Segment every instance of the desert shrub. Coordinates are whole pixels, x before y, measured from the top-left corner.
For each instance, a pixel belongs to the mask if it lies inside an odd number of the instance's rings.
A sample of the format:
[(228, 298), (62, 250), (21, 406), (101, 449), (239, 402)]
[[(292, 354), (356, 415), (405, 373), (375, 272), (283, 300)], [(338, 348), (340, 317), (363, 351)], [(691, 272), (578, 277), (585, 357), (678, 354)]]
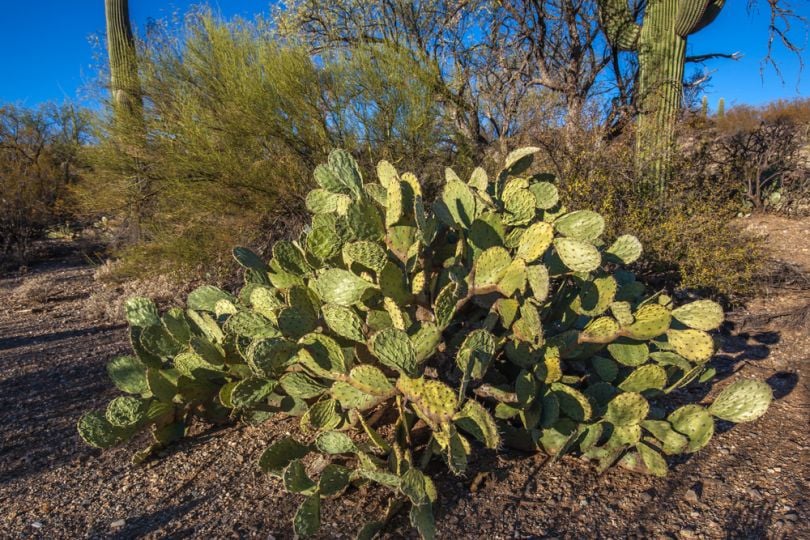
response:
[[(567, 212), (559, 202), (556, 186), (536, 176), (523, 176), (537, 148), (524, 148), (508, 155), (504, 169), (491, 178), (479, 167), (465, 183), (449, 168), (440, 199), (426, 208), (418, 179), (384, 161), (377, 166), (378, 182), (363, 182), (359, 167), (347, 152), (335, 151), (314, 172), (318, 186), (305, 198), (313, 220), (298, 240), (276, 242), (269, 263), (245, 248), (235, 248), (234, 257), (245, 269), (245, 285), (236, 296), (210, 285), (191, 291), (185, 310), (177, 307), (160, 314), (150, 299), (134, 298), (125, 303), (135, 355), (116, 358), (106, 368), (116, 386), (127, 394), (80, 418), (77, 430), (88, 443), (101, 448), (117, 445), (146, 429), (155, 442), (135, 456), (137, 462), (185, 434), (193, 418), (261, 423), (278, 416), (299, 416), (300, 432), (276, 440), (260, 457), (261, 470), (282, 480), (286, 490), (304, 498), (292, 524), (298, 536), (318, 531), (322, 501), (370, 482), (391, 490), (393, 501), (409, 502), (411, 522), (424, 538), (434, 538), (433, 504), (440, 498), (426, 468), (433, 459), (443, 460), (454, 474), (464, 473), (470, 455), (482, 446), (496, 450), (508, 446), (560, 456), (569, 452), (593, 460), (601, 470), (616, 464), (657, 475), (667, 474), (667, 455), (696, 452), (710, 442), (716, 417), (733, 422), (752, 421), (764, 413), (771, 399), (771, 388), (761, 381), (741, 380), (726, 388), (709, 407), (691, 403), (675, 408), (665, 399), (672, 391), (714, 376), (707, 363), (714, 353), (713, 331), (724, 321), (721, 307), (704, 299), (677, 307), (668, 295), (652, 294), (623, 266), (639, 258), (642, 244), (630, 234), (604, 241), (604, 218), (590, 210)], [(361, 537), (371, 537), (384, 526), (387, 514), (363, 526)]]
[[(88, 150), (94, 173), (78, 189), (86, 213), (109, 216), (121, 225), (118, 277), (171, 270), (197, 272), (203, 264), (209, 274), (225, 280), (233, 270), (232, 261), (219, 258), (234, 244), (262, 247), (273, 232), (262, 227), (281, 214), (293, 215), (304, 211), (303, 198), (312, 186), (309, 171), (326, 155), (324, 150), (338, 146), (349, 149), (369, 171), (374, 167), (368, 155), (406, 156), (397, 163), (421, 173), (454, 154), (437, 125), (437, 106), (426, 90), (428, 81), (415, 77), (402, 53), (379, 44), (353, 55), (324, 54), (315, 62), (305, 47), (280, 38), (268, 21), (221, 20), (204, 11), (188, 17), (179, 29), (161, 22), (152, 26), (139, 45), (140, 84), (144, 101), (144, 122), (113, 126), (112, 105), (97, 122), (99, 144)], [(125, 234), (128, 218), (142, 221), (137, 241)], [(148, 183), (149, 190), (138, 189), (138, 180)], [(122, 217), (133, 215), (133, 205), (138, 207), (140, 216)]]
[(791, 101), (779, 100), (760, 107), (744, 106), (735, 106), (722, 116), (713, 119), (710, 150), (718, 175), (737, 182), (742, 195), (741, 201), (746, 209), (766, 210), (798, 215), (810, 213), (810, 99), (796, 99)]
[(17, 262), (24, 262), (32, 241), (40, 237), (51, 227), (72, 216), (67, 205), (68, 186), (77, 180), (79, 171), (79, 150), (88, 133), (88, 118), (86, 113), (71, 105), (56, 106), (48, 104), (35, 109), (27, 109), (10, 105), (0, 106), (0, 255), (13, 257)]
[(663, 197), (659, 197), (640, 191), (636, 186), (631, 146), (620, 140), (599, 148), (601, 160), (591, 159), (583, 173), (569, 176), (560, 183), (561, 199), (571, 207), (591, 208), (605, 216), (608, 235), (623, 231), (636, 235), (645, 247), (645, 256), (635, 268), (643, 280), (661, 287), (697, 289), (707, 294), (722, 296), (731, 301), (737, 301), (753, 293), (763, 269), (762, 245), (759, 238), (743, 231), (736, 220), (740, 210), (740, 187), (738, 181), (715, 175), (706, 160), (695, 152), (681, 152)]

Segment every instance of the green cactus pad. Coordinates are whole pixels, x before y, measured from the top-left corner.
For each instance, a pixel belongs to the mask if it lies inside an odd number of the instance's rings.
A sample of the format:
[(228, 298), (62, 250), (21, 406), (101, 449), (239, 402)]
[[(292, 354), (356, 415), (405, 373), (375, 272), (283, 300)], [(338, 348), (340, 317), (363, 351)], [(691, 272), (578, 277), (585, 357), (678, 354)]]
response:
[(271, 394), (278, 384), (278, 381), (257, 377), (253, 377), (241, 380), (233, 389), (230, 396), (230, 400), (234, 407), (238, 409), (245, 408), (266, 401), (267, 397)]
[(147, 298), (139, 297), (128, 298), (124, 304), (125, 315), (127, 321), (131, 326), (144, 328), (160, 324), (160, 319), (155, 305), (153, 301)]
[(284, 271), (297, 276), (308, 275), (312, 270), (309, 264), (306, 262), (304, 254), (297, 246), (290, 242), (286, 241), (279, 241), (273, 247), (273, 261)]
[(533, 161), (535, 154), (540, 151), (540, 147), (521, 147), (510, 152), (505, 159), (505, 163), (502, 174), (511, 175), (516, 175), (522, 173), (530, 167)]
[(297, 398), (308, 399), (316, 397), (322, 394), (327, 388), (327, 387), (303, 372), (290, 372), (282, 376), (279, 381), (281, 387), (287, 395)]
[(298, 351), (298, 346), (292, 342), (285, 339), (271, 339), (255, 340), (248, 349), (247, 354), (248, 362), (250, 366), (258, 375), (269, 376), (282, 370), (295, 361), (295, 356)]
[(646, 469), (652, 474), (656, 476), (663, 477), (667, 475), (668, 469), (666, 461), (662, 455), (656, 450), (654, 448), (643, 442), (638, 442), (635, 447), (641, 457)]
[(317, 431), (337, 429), (343, 422), (343, 417), (338, 403), (335, 400), (329, 399), (314, 404), (309, 409), (301, 418), (301, 424), (303, 428), (311, 428)]
[(669, 422), (664, 420), (646, 420), (641, 423), (642, 427), (654, 436), (657, 440), (661, 442), (664, 453), (668, 455), (673, 455), (682, 453), (688, 444), (688, 438), (674, 430)]
[(548, 296), (550, 284), (550, 281), (548, 269), (542, 264), (527, 266), (526, 270), (528, 283), (532, 291), (533, 296), (537, 301), (541, 302), (545, 301)]
[(669, 422), (676, 431), (686, 436), (690, 440), (686, 449), (687, 452), (695, 452), (706, 446), (714, 433), (714, 421), (712, 417), (706, 409), (698, 405), (685, 405), (672, 412), (667, 418)]
[(382, 371), (376, 367), (372, 365), (365, 364), (354, 367), (349, 374), (351, 384), (366, 393), (376, 396), (385, 396), (391, 393), (394, 387)]
[(621, 364), (633, 367), (643, 364), (649, 359), (649, 346), (645, 343), (640, 343), (625, 339), (621, 339), (608, 345), (607, 348), (613, 358)]
[(527, 276), (526, 269), (526, 264), (522, 259), (518, 258), (512, 261), (499, 281), (497, 287), (498, 292), (507, 297), (513, 296), (518, 291), (522, 292), (525, 288)]
[(556, 186), (549, 182), (541, 181), (530, 185), (529, 189), (535, 198), (535, 205), (537, 209), (544, 210), (548, 210), (556, 206), (559, 201), (559, 194)]
[(461, 409), (455, 416), (453, 420), (457, 426), (474, 437), (481, 442), (488, 448), (495, 449), (500, 445), (500, 436), (495, 421), (483, 406), (472, 400), (467, 400)]
[(351, 199), (348, 196), (323, 189), (314, 189), (307, 194), (305, 201), (305, 205), (308, 211), (315, 214), (319, 214), (336, 212), (341, 206), (345, 207)]
[(442, 289), (436, 298), (434, 310), (436, 324), (441, 329), (445, 328), (450, 322), (455, 312), (457, 300), (459, 299), (457, 294), (458, 288), (457, 284), (451, 282)]
[(83, 415), (78, 422), (77, 428), (82, 439), (91, 446), (102, 449), (109, 448), (118, 444), (125, 438), (126, 432), (120, 428), (115, 426), (108, 421), (104, 414), (98, 411), (92, 411)]
[(340, 465), (334, 464), (328, 464), (323, 470), (318, 481), (318, 491), (322, 497), (328, 497), (336, 495), (342, 492), (349, 485), (351, 478), (351, 470)]
[(630, 326), (634, 321), (634, 320), (630, 303), (625, 301), (619, 302), (612, 302), (610, 306), (611, 312), (622, 327)]
[(225, 329), (228, 333), (253, 339), (257, 339), (278, 337), (282, 334), (277, 327), (267, 318), (255, 312), (239, 311), (231, 316), (225, 324)]
[(591, 281), (583, 281), (580, 287), (579, 293), (570, 306), (572, 310), (580, 315), (597, 316), (606, 312), (613, 302), (616, 293), (618, 289), (618, 284), (613, 276), (603, 276), (595, 278)]
[(327, 303), (336, 304), (344, 306), (350, 306), (360, 302), (364, 294), (367, 290), (375, 288), (374, 284), (367, 281), (346, 270), (334, 268), (327, 270), (317, 278), (315, 286), (320, 297)]
[(721, 419), (737, 423), (754, 421), (761, 417), (767, 410), (773, 398), (773, 393), (771, 388), (767, 383), (756, 380), (741, 380), (733, 383), (721, 392), (708, 409), (709, 413)]
[(267, 263), (260, 258), (259, 256), (249, 249), (244, 247), (235, 247), (232, 252), (234, 258), (241, 267), (248, 269), (250, 269), (261, 272), (265, 272), (269, 269)]
[(354, 409), (365, 410), (377, 404), (378, 398), (362, 391), (358, 389), (346, 382), (341, 381), (337, 381), (329, 388), (329, 393), (333, 399), (337, 401), (343, 409), (348, 410)]
[(642, 253), (642, 246), (639, 240), (634, 235), (621, 235), (605, 252), (606, 259), (612, 262), (628, 265), (639, 259)]
[(426, 321), (419, 324), (418, 329), (410, 336), (415, 349), (417, 362), (422, 363), (434, 354), (438, 345), (440, 344), (442, 336), (439, 328), (436, 324)]
[(527, 189), (518, 189), (508, 190), (508, 184), (504, 191), (503, 200), (505, 213), (503, 217), (503, 222), (508, 225), (523, 225), (529, 222), (535, 217), (536, 209), (536, 199), (532, 192)]
[(129, 396), (120, 396), (115, 398), (109, 403), (105, 412), (105, 416), (108, 422), (115, 427), (124, 428), (136, 428), (145, 420), (148, 408), (148, 401), (142, 399)]
[(320, 527), (320, 494), (317, 492), (308, 496), (299, 507), (293, 519), (293, 526), (296, 536), (303, 537), (314, 535)]
[(560, 383), (552, 383), (551, 389), (559, 403), (560, 411), (568, 417), (577, 422), (584, 422), (590, 419), (592, 414), (592, 409), (588, 398), (583, 394), (574, 388), (568, 385)]
[(554, 235), (554, 231), (552, 226), (543, 222), (536, 222), (529, 226), (521, 236), (518, 246), (517, 253), (517, 257), (521, 258), (528, 263), (532, 262), (542, 257), (545, 252), (551, 245)]
[(261, 470), (265, 473), (271, 474), (275, 476), (280, 476), (283, 470), (293, 461), (305, 457), (311, 450), (311, 446), (302, 444), (290, 437), (286, 437), (275, 442), (265, 450), (260, 458), (259, 463)]
[(351, 453), (356, 451), (357, 447), (350, 437), (342, 432), (332, 431), (328, 431), (320, 434), (317, 438), (315, 444), (318, 449), (323, 452), (329, 454), (336, 454)]
[(477, 216), (475, 196), (470, 188), (465, 184), (459, 180), (454, 180), (446, 183), (442, 195), (442, 201), (452, 220), (451, 224), (468, 230), (472, 223)]
[(350, 243), (343, 245), (343, 258), (345, 263), (350, 267), (353, 263), (357, 263), (378, 273), (381, 271), (388, 261), (387, 254), (380, 245), (374, 242), (364, 241)]
[(672, 316), (679, 321), (690, 328), (698, 330), (707, 331), (713, 330), (719, 327), (722, 323), (724, 319), (723, 311), (721, 306), (715, 302), (708, 300), (700, 300), (678, 307), (672, 311)]
[(480, 253), (476, 259), (474, 265), (474, 286), (479, 288), (489, 286), (496, 285), (504, 275), (511, 264), (512, 260), (507, 250), (501, 247), (492, 247)]
[(492, 360), (496, 350), (496, 344), (494, 336), (486, 330), (482, 329), (476, 329), (467, 336), (457, 352), (456, 359), (456, 363), (462, 373), (475, 379), (482, 379)]
[(673, 348), (675, 352), (690, 361), (694, 362), (703, 363), (711, 359), (714, 353), (714, 343), (710, 335), (703, 331), (691, 329), (685, 330), (677, 330), (671, 329), (667, 333), (668, 342)]
[(588, 342), (593, 343), (600, 343), (604, 344), (613, 342), (619, 336), (619, 325), (614, 318), (604, 316), (592, 320), (585, 328), (582, 332), (581, 337)]
[(596, 356), (591, 359), (591, 363), (595, 371), (602, 381), (609, 382), (614, 381), (618, 374), (618, 366), (616, 362), (608, 358)]
[(312, 495), (315, 491), (316, 485), (308, 476), (304, 467), (300, 460), (295, 459), (285, 469), (282, 475), (283, 483), (285, 488), (288, 492), (308, 495)]
[(363, 324), (361, 319), (352, 308), (347, 307), (334, 304), (324, 304), (321, 309), (327, 326), (338, 335), (359, 342), (365, 342), (365, 337), (363, 331)]
[(162, 325), (173, 339), (179, 344), (184, 345), (189, 342), (191, 335), (190, 327), (183, 310), (179, 308), (170, 308), (161, 318)]
[(121, 356), (115, 358), (106, 365), (106, 372), (117, 388), (124, 392), (131, 394), (141, 394), (147, 391), (146, 372), (146, 367), (141, 360), (133, 356)]
[(414, 379), (402, 375), (397, 381), (397, 389), (412, 402), (415, 412), (427, 423), (435, 428), (439, 426), (448, 424), (454, 416), (457, 398), (454, 391), (444, 384), (435, 380), (427, 380), (421, 377)]
[(388, 328), (375, 333), (369, 342), (369, 349), (378, 359), (383, 364), (393, 368), (404, 374), (413, 375), (416, 371), (417, 365), (416, 352), (412, 342), (406, 333), (395, 328)]
[(555, 238), (554, 245), (557, 254), (565, 266), (576, 272), (590, 272), (595, 270), (601, 265), (601, 257), (598, 251), (593, 245), (583, 241), (572, 238)]
[(324, 227), (314, 227), (306, 236), (306, 250), (321, 261), (327, 261), (339, 253), (341, 249), (342, 240), (335, 228), (323, 226)]
[(604, 232), (605, 222), (601, 215), (595, 212), (588, 210), (580, 210), (565, 214), (554, 221), (554, 228), (561, 234), (567, 237), (590, 242), (596, 240)]
[(650, 409), (649, 403), (641, 394), (632, 392), (619, 394), (608, 403), (605, 419), (616, 426), (630, 426), (638, 424), (646, 418)]
[(667, 383), (667, 375), (665, 370), (656, 364), (646, 364), (634, 370), (618, 385), (620, 389), (626, 392), (641, 392), (652, 389), (662, 390)]
[(177, 392), (177, 380), (179, 376), (179, 372), (175, 369), (169, 370), (165, 370), (149, 368), (146, 373), (146, 378), (148, 390), (156, 400), (166, 403), (172, 403)]
[(334, 373), (344, 374), (348, 372), (348, 367), (347, 360), (341, 347), (334, 339), (325, 334), (313, 332), (300, 339), (299, 343), (305, 347), (299, 356), (299, 363), (304, 367), (317, 375), (329, 377)]
[(671, 316), (669, 311), (665, 307), (658, 304), (646, 304), (638, 309), (634, 315), (634, 322), (629, 326), (625, 328), (625, 332), (629, 337), (639, 340), (647, 340), (652, 339), (665, 333), (669, 328), (671, 321)]

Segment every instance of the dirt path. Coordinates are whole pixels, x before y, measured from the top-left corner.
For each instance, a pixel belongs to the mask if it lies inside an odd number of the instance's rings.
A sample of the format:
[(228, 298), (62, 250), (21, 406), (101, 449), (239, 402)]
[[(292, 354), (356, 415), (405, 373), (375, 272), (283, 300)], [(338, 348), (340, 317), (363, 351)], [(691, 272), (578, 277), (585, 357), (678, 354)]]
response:
[[(98, 320), (82, 309), (94, 287), (92, 272), (78, 256), (36, 267), (26, 276), (0, 279), (0, 538), (161, 537), (291, 538), (291, 518), (299, 498), (283, 495), (277, 483), (259, 474), (255, 462), (268, 443), (279, 434), (294, 429), (291, 421), (256, 427), (238, 427), (203, 433), (174, 447), (161, 458), (137, 469), (128, 464), (136, 444), (102, 453), (82, 444), (75, 432), (75, 422), (82, 412), (107, 401), (116, 393), (103, 372), (107, 360), (128, 351), (125, 327)], [(479, 454), (465, 478), (439, 474), (440, 505), (437, 514), (439, 538), (704, 538), (810, 538), (809, 392), (810, 328), (805, 320), (788, 315), (810, 301), (810, 292), (794, 287), (775, 291), (732, 316), (736, 324), (714, 362), (722, 379), (710, 393), (741, 377), (766, 378), (778, 398), (766, 416), (755, 423), (726, 429), (698, 454), (672, 462), (670, 476), (662, 480), (613, 469), (600, 476), (587, 464), (570, 457), (544, 467), (542, 456)], [(379, 515), (381, 501), (377, 493), (355, 493), (324, 505), (323, 538), (351, 538), (360, 524)], [(810, 272), (810, 257), (800, 248), (809, 246), (810, 222), (785, 222), (763, 219), (755, 225), (769, 234), (773, 256)], [(388, 538), (413, 537), (404, 517), (396, 520), (387, 531)], [(470, 489), (477, 470), (490, 470), (490, 476)], [(699, 386), (690, 391), (698, 400), (711, 389)]]

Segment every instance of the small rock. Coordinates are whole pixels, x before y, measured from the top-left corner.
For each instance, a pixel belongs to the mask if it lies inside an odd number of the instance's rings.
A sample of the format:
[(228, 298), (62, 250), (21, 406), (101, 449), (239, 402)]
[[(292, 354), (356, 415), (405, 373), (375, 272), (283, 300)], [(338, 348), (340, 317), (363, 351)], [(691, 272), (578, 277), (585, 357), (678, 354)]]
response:
[(42, 522), (38, 521), (35, 521), (31, 523), (31, 527), (38, 529), (42, 528), (43, 526)]
[(110, 524), (110, 528), (116, 529), (124, 527), (126, 523), (125, 519), (120, 519), (115, 521)]
[(640, 496), (641, 501), (645, 503), (651, 502), (653, 499), (653, 492), (652, 490), (648, 490), (641, 493)]
[(784, 519), (793, 522), (798, 521), (798, 514), (795, 512), (790, 512), (786, 514), (785, 513)]
[(696, 504), (699, 502), (699, 498), (695, 490), (693, 489), (688, 489), (684, 496), (684, 500), (692, 504)]
[(695, 532), (691, 529), (685, 528), (680, 530), (678, 534), (680, 538), (682, 538), (686, 540), (690, 540), (696, 538)]

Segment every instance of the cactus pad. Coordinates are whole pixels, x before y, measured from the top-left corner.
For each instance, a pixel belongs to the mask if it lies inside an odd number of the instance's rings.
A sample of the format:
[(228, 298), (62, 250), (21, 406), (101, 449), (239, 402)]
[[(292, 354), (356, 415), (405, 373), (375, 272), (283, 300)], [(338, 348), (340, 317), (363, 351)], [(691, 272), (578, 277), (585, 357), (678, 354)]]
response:
[(631, 264), (639, 259), (642, 253), (642, 246), (639, 240), (634, 235), (621, 235), (605, 252), (607, 260), (618, 263), (627, 265)]
[(667, 383), (667, 375), (665, 370), (659, 366), (654, 364), (646, 364), (634, 370), (618, 385), (620, 389), (626, 392), (641, 392), (652, 389), (662, 390)]
[(555, 250), (565, 266), (576, 272), (590, 272), (595, 270), (601, 265), (601, 257), (598, 251), (593, 245), (583, 241), (572, 238), (558, 238), (554, 240)]
[(554, 207), (559, 202), (559, 195), (556, 186), (549, 182), (536, 182), (529, 187), (529, 189), (534, 196), (536, 208), (543, 210), (548, 210)]
[(365, 342), (365, 337), (363, 331), (363, 323), (359, 317), (352, 308), (347, 307), (334, 304), (324, 304), (321, 309), (324, 319), (329, 328), (338, 335), (354, 341)]
[(702, 363), (708, 361), (714, 353), (714, 343), (710, 335), (702, 331), (690, 329), (686, 330), (676, 330), (672, 329), (667, 332), (668, 343), (673, 347), (675, 352), (690, 361)]
[(410, 339), (406, 333), (395, 328), (389, 328), (377, 332), (371, 339), (369, 343), (369, 349), (379, 360), (383, 364), (393, 368), (404, 374), (412, 375), (416, 372), (417, 362), (415, 349)]
[(676, 431), (686, 436), (689, 440), (686, 451), (691, 452), (695, 452), (706, 446), (714, 433), (714, 422), (710, 414), (702, 407), (698, 405), (685, 405), (672, 412), (667, 418), (669, 422)]
[(592, 241), (597, 239), (604, 232), (605, 222), (601, 215), (595, 212), (588, 210), (580, 210), (565, 214), (554, 221), (554, 228), (561, 234), (567, 237), (587, 241)]
[(648, 402), (641, 394), (632, 392), (619, 394), (608, 403), (605, 420), (617, 426), (629, 426), (639, 424), (647, 417), (650, 407)]
[(756, 380), (740, 380), (732, 384), (722, 391), (708, 409), (709, 413), (721, 419), (737, 423), (754, 421), (762, 416), (766, 411), (773, 397), (772, 389), (767, 383)]
[(638, 309), (634, 315), (634, 322), (625, 329), (625, 333), (630, 337), (637, 340), (648, 340), (664, 334), (669, 328), (671, 321), (671, 316), (669, 311), (665, 307), (658, 304), (646, 304)]
[(715, 302), (708, 300), (699, 300), (677, 308), (672, 311), (672, 316), (679, 321), (690, 328), (698, 330), (707, 331), (717, 329), (722, 323), (724, 319), (724, 315), (721, 306)]
[(367, 290), (374, 288), (373, 283), (365, 280), (348, 271), (336, 268), (327, 270), (316, 279), (316, 288), (321, 298), (327, 303), (331, 303), (346, 306), (350, 306), (359, 302)]
[(550, 246), (554, 236), (554, 232), (552, 226), (543, 222), (536, 222), (528, 227), (521, 235), (517, 250), (517, 257), (521, 258), (528, 263), (532, 262), (540, 258)]

